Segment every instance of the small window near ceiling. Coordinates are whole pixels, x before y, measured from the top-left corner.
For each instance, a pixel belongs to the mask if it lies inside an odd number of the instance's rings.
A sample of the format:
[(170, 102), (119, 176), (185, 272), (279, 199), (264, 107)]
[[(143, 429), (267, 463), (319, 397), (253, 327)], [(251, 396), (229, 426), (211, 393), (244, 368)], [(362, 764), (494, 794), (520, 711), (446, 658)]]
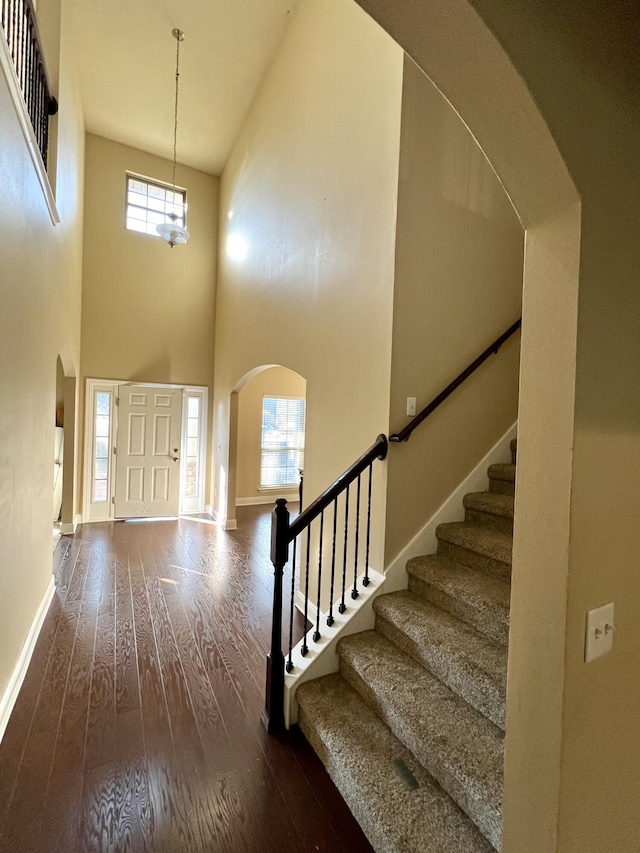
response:
[(299, 473), (304, 465), (305, 418), (305, 400), (300, 398), (291, 398), (263, 396), (261, 454), (261, 471), (260, 486), (267, 487), (297, 485), (300, 478)]
[(167, 221), (170, 215), (176, 215), (175, 223), (186, 228), (186, 191), (182, 189), (144, 179), (140, 177), (127, 174), (126, 229), (157, 236), (156, 226)]

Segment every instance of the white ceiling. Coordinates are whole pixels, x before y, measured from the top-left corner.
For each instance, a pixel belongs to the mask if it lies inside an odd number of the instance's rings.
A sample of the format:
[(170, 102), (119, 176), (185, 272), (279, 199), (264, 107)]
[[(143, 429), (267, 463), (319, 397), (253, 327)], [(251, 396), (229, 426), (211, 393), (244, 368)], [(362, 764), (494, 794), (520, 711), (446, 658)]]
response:
[(184, 31), (185, 38), (180, 47), (180, 83), (178, 137), (178, 161), (213, 174), (220, 174), (263, 78), (276, 53), (298, 0), (72, 0), (74, 36), (87, 131), (172, 159), (176, 42), (170, 33), (175, 26)]

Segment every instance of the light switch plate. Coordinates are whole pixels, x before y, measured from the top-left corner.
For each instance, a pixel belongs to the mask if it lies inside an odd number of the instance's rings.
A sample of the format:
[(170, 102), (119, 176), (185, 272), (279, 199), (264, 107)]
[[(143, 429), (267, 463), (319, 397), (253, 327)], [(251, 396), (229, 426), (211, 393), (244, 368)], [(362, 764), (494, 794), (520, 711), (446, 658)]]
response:
[(585, 662), (590, 662), (612, 650), (614, 633), (614, 604), (610, 603), (587, 612), (585, 647)]
[(407, 416), (416, 416), (416, 397), (407, 397), (407, 405), (406, 412)]

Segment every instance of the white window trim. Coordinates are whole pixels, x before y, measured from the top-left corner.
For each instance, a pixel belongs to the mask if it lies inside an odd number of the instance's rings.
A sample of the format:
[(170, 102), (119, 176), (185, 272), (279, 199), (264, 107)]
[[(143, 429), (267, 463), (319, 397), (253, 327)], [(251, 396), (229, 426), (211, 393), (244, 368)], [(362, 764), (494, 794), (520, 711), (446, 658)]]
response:
[[(84, 455), (83, 506), (82, 523), (88, 523), (115, 520), (114, 490), (115, 476), (114, 449), (117, 445), (117, 427), (116, 404), (117, 388), (123, 385), (183, 390), (183, 398), (180, 479), (180, 498), (179, 513), (185, 515), (205, 512), (205, 491), (206, 457), (208, 422), (208, 391), (207, 387), (158, 383), (129, 382), (125, 380), (104, 380), (87, 378), (85, 388), (85, 422), (83, 451)], [(95, 394), (100, 391), (112, 393), (113, 404), (110, 413), (110, 446), (108, 492), (106, 502), (92, 502), (94, 432), (95, 428)], [(201, 397), (199, 441), (199, 481), (202, 485), (201, 493), (188, 509), (183, 510), (184, 498), (185, 467), (187, 444), (187, 438), (185, 426), (187, 415), (188, 396), (196, 396)]]
[[(124, 224), (125, 230), (142, 236), (153, 237), (160, 237), (160, 235), (136, 230), (137, 229), (130, 229), (127, 225), (127, 210), (129, 205), (128, 198), (128, 183), (130, 178), (134, 180), (139, 180), (145, 183), (154, 185), (168, 190), (180, 192), (184, 194), (184, 227), (187, 228), (188, 198), (187, 189), (184, 187), (165, 182), (155, 178), (127, 170), (125, 173), (125, 202), (123, 214)], [(183, 387), (181, 386), (162, 386), (165, 387)]]

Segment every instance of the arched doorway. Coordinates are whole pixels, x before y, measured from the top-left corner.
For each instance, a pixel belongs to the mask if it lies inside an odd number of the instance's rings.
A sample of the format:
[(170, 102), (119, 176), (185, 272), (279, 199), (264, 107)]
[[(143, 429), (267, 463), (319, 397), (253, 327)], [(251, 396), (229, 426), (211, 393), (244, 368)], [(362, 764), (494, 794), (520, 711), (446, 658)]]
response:
[[(506, 742), (503, 850), (522, 850), (544, 850), (554, 849), (559, 805), (562, 716), (562, 689), (565, 661), (566, 599), (573, 431), (578, 281), (581, 219), (580, 198), (544, 118), (527, 87), (494, 35), (467, 0), (413, 0), (399, 5), (379, 0), (356, 0), (409, 54), (453, 106), (481, 147), (506, 190), (526, 232), (520, 381), (517, 510), (514, 544)], [(540, 616), (545, 613), (545, 643), (540, 642)]]
[(76, 532), (76, 514), (75, 503), (76, 497), (75, 476), (76, 436), (76, 372), (72, 358), (66, 350), (62, 350), (56, 360), (55, 446), (56, 450), (54, 466), (55, 470), (54, 477), (56, 486), (54, 490), (54, 521), (58, 521), (60, 533), (65, 534)]
[(265, 401), (289, 401), (289, 407), (306, 400), (306, 380), (299, 374), (285, 366), (269, 364), (260, 366), (246, 373), (235, 385), (230, 398), (229, 463), (228, 467), (225, 529), (237, 528), (236, 506), (269, 503), (282, 496), (297, 499), (299, 481), (297, 464), (285, 465), (288, 475), (283, 477), (281, 471), (274, 477), (268, 469), (273, 467), (266, 458), (269, 453), (276, 460), (284, 456), (294, 461), (294, 451), (283, 447), (277, 453), (263, 446)]

